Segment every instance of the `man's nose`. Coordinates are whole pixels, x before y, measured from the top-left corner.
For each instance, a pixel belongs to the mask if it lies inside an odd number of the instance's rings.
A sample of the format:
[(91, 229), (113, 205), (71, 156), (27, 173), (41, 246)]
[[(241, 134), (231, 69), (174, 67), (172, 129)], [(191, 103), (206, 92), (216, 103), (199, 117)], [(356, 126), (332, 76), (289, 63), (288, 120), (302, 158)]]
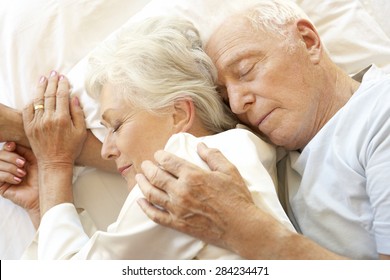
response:
[(233, 113), (237, 114), (241, 114), (246, 113), (251, 106), (255, 101), (255, 96), (245, 87), (238, 84), (230, 84), (227, 88), (228, 95), (229, 99), (229, 104), (231, 109)]

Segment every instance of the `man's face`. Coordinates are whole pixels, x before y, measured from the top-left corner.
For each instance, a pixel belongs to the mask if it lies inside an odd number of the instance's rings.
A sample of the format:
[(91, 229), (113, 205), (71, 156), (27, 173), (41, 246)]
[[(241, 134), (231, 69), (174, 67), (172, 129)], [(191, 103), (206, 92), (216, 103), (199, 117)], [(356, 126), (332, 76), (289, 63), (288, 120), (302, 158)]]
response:
[(218, 82), (224, 99), (229, 102), (231, 109), (243, 123), (258, 131), (274, 144), (289, 149), (298, 149), (303, 147), (308, 143), (315, 133), (315, 119), (318, 109), (318, 98), (312, 85), (314, 78), (311, 72), (312, 63), (308, 57), (306, 46), (294, 30), (294, 26), (284, 27), (292, 33), (284, 37), (260, 30), (254, 30), (246, 19), (240, 18), (234, 18), (224, 24), (212, 35), (205, 49), (217, 67), (218, 73)]

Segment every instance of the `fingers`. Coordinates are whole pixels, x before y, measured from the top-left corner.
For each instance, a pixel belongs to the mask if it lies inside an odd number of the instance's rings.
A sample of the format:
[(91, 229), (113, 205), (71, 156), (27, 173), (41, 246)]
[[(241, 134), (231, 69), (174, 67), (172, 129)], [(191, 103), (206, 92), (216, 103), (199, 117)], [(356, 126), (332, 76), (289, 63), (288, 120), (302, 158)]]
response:
[[(23, 112), (23, 117), (24, 129), (34, 153), (37, 158), (38, 162), (58, 162), (62, 160), (72, 165), (80, 153), (87, 134), (84, 118), (78, 99), (74, 99), (73, 103), (70, 105), (70, 87), (68, 79), (64, 76), (52, 71), (49, 78), (40, 78), (37, 88), (37, 95), (33, 103), (27, 106)], [(77, 128), (75, 125), (74, 120), (76, 120)], [(43, 101), (45, 105), (39, 104)]]
[(50, 113), (55, 111), (56, 107), (56, 97), (58, 80), (58, 76), (56, 71), (52, 71), (50, 74), (48, 81), (43, 75), (40, 80), (37, 89), (37, 98), (41, 98), (44, 102), (44, 109), (45, 111)]
[(75, 127), (78, 128), (86, 129), (84, 112), (81, 107), (80, 104), (78, 97), (77, 98), (76, 96), (72, 98), (70, 108), (70, 113)]
[(0, 185), (4, 185), (6, 183), (13, 184), (17, 184), (21, 182), (23, 177), (26, 175), (26, 171), (23, 169), (26, 161), (25, 159), (16, 153), (12, 152), (15, 148), (15, 143), (11, 142), (7, 142), (9, 143), (5, 143), (3, 149), (5, 150), (0, 151)]
[(172, 223), (172, 218), (169, 212), (169, 198), (167, 194), (161, 190), (151, 185), (144, 175), (138, 173), (135, 178), (139, 186), (145, 197), (137, 200), (137, 202), (146, 215), (152, 220), (157, 223), (162, 225), (167, 226)]
[(45, 106), (51, 107), (46, 104), (45, 105), (44, 97), (48, 82), (46, 78), (47, 77), (41, 76), (38, 83), (36, 87), (35, 96), (33, 101), (33, 105), (37, 112), (36, 111), (37, 114), (42, 113)]
[(56, 111), (60, 114), (70, 115), (69, 114), (70, 110), (69, 107), (70, 103), (69, 105), (70, 98), (69, 100), (70, 92), (70, 88), (68, 80), (62, 75), (60, 75), (58, 81), (58, 87), (56, 93)]
[(15, 151), (18, 155), (25, 159), (26, 162), (32, 163), (36, 161), (35, 155), (34, 154), (30, 148), (27, 148), (23, 146), (19, 145), (17, 145)]
[(11, 185), (12, 184), (6, 183), (0, 183), (0, 196), (5, 197), (3, 198), (7, 198), (6, 194), (5, 196), (7, 190), (8, 190)]
[(20, 174), (14, 175), (13, 173), (9, 172), (0, 171), (0, 185), (7, 184), (11, 184), (13, 185), (21, 183), (26, 173), (22, 174), (18, 175)]
[(69, 102), (70, 86), (68, 81), (65, 76), (59, 74), (53, 70), (50, 74), (49, 78), (44, 77), (46, 76), (41, 76), (37, 85), (36, 90), (35, 97), (33, 102), (34, 110), (35, 115), (39, 115), (44, 112), (49, 113), (57, 112), (69, 115)]
[(6, 142), (5, 144), (4, 142), (3, 149), (4, 150), (9, 152), (13, 152), (16, 148), (16, 143), (14, 142)]
[(163, 162), (164, 166), (158, 166), (150, 161), (144, 161), (141, 166), (143, 172), (145, 176), (151, 184), (163, 190), (167, 190), (171, 186), (173, 185), (176, 180), (176, 175), (171, 173), (169, 170), (173, 170), (173, 173), (179, 173), (173, 167), (172, 169), (172, 164), (169, 163), (174, 163), (174, 160), (170, 160), (170, 156), (174, 156), (174, 159), (179, 159), (171, 154), (161, 151), (161, 155), (156, 153), (155, 157), (159, 158), (161, 162)]
[(140, 207), (149, 218), (150, 219), (155, 222), (164, 226), (168, 226), (172, 223), (172, 219), (169, 213), (161, 209), (150, 203), (145, 199), (141, 198), (137, 200), (137, 202)]
[(208, 164), (209, 168), (213, 171), (218, 171), (226, 174), (230, 174), (231, 172), (235, 172), (236, 170), (235, 166), (231, 163), (226, 158), (219, 150), (215, 149), (209, 148), (203, 143), (199, 143), (197, 147), (199, 156)]
[[(165, 151), (161, 150), (155, 153), (154, 157), (159, 166), (161, 171), (166, 171), (161, 174), (165, 174), (165, 176), (161, 175), (156, 169), (154, 178), (155, 177), (153, 182), (158, 183), (159, 185), (164, 183), (167, 179), (172, 178), (178, 178), (185, 174), (189, 173), (192, 170), (199, 170), (201, 169), (197, 166), (175, 155)], [(166, 176), (170, 173), (170, 177)], [(149, 180), (149, 177), (147, 176)], [(165, 182), (168, 183), (170, 182)]]
[(147, 180), (145, 176), (141, 174), (137, 174), (135, 178), (141, 190), (148, 201), (153, 203), (165, 209), (169, 208), (169, 197), (165, 192), (158, 188), (156, 188)]
[[(143, 170), (149, 173), (144, 173), (151, 183), (156, 186), (165, 190), (171, 185), (173, 178), (182, 178), (187, 177), (187, 180), (193, 181), (197, 179), (190, 176), (196, 176), (196, 172), (200, 174), (201, 168), (183, 159), (165, 151), (157, 151), (155, 154), (155, 159), (160, 168), (156, 166), (149, 165), (148, 170)], [(219, 150), (208, 148), (205, 144), (201, 143), (198, 146), (198, 152), (200, 156), (206, 163), (209, 167), (211, 171), (217, 171), (229, 175), (234, 174), (238, 176), (238, 171), (234, 165), (228, 161), (224, 155)]]

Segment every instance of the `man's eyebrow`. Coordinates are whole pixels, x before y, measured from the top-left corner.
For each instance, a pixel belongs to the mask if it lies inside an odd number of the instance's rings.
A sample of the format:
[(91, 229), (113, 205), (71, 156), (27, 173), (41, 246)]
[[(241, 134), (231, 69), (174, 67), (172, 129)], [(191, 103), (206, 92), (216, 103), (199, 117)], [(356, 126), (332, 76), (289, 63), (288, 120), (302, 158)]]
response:
[(229, 57), (226, 61), (226, 66), (224, 67), (228, 68), (231, 68), (237, 64), (240, 60), (240, 55), (242, 54), (234, 54), (234, 55)]
[(244, 59), (248, 59), (249, 54), (250, 55), (254, 55), (255, 54), (259, 56), (260, 56), (264, 55), (257, 50), (245, 50), (243, 51), (237, 52), (233, 54), (233, 55), (226, 59), (226, 66), (224, 67), (229, 68), (234, 67), (235, 65)]

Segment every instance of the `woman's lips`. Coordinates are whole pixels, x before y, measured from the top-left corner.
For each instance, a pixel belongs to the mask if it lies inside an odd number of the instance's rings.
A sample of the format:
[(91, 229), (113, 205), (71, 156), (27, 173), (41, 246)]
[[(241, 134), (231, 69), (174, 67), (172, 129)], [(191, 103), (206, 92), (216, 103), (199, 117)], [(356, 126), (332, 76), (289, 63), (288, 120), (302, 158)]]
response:
[(126, 166), (125, 166), (118, 168), (118, 172), (123, 176), (125, 176), (125, 175), (129, 169), (132, 165), (128, 165)]

